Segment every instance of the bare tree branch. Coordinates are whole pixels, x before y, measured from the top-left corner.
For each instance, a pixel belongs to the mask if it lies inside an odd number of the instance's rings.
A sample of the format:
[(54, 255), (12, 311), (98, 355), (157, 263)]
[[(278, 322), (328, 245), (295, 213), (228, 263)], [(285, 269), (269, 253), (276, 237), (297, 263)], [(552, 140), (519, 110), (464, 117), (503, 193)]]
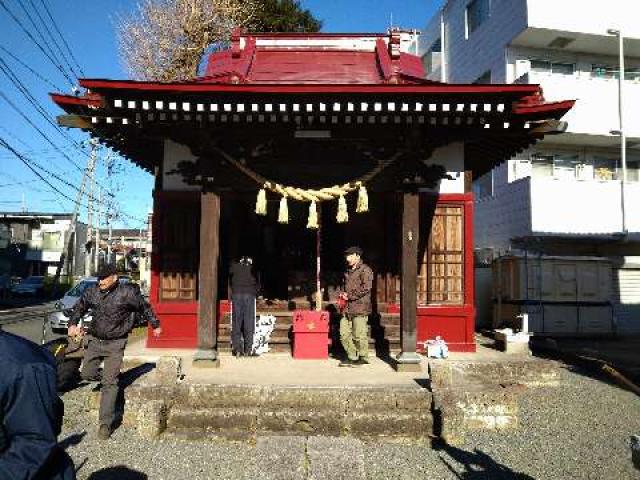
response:
[(203, 55), (210, 46), (228, 41), (233, 29), (237, 27), (251, 27), (260, 6), (256, 0), (139, 0), (135, 13), (130, 16), (121, 16), (116, 25), (121, 61), (134, 79), (166, 82), (193, 79), (197, 74), (197, 70)]

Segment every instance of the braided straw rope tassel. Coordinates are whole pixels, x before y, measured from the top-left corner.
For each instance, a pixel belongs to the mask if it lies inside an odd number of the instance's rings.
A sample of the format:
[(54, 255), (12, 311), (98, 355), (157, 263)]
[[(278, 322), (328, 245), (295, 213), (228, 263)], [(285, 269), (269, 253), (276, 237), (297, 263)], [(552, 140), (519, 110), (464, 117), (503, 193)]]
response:
[(312, 229), (319, 229), (318, 218), (317, 204), (315, 200), (311, 202), (309, 209), (309, 215), (308, 219), (307, 228)]
[(368, 194), (366, 188), (363, 184), (360, 184), (358, 192), (358, 196), (356, 210), (357, 213), (363, 213), (368, 212), (369, 208), (368, 203)]
[(264, 216), (267, 214), (267, 209), (266, 192), (265, 187), (259, 190), (256, 203), (255, 212), (256, 214)]
[(289, 220), (288, 207), (287, 200), (287, 196), (283, 196), (280, 201), (279, 209), (278, 222), (282, 224), (288, 224)]
[(347, 223), (349, 218), (346, 200), (344, 195), (340, 195), (338, 203), (338, 207), (336, 219), (337, 223)]

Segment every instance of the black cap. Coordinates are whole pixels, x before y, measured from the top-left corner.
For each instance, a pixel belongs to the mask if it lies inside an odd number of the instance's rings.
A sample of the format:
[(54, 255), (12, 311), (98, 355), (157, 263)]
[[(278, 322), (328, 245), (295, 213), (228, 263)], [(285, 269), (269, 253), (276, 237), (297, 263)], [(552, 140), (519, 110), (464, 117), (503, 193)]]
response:
[(115, 265), (111, 264), (103, 264), (98, 270), (95, 276), (99, 279), (103, 279), (112, 275), (117, 274), (117, 270)]
[(345, 251), (344, 254), (347, 255), (355, 254), (362, 257), (363, 251), (360, 247), (354, 246), (350, 246), (352, 247), (348, 247)]

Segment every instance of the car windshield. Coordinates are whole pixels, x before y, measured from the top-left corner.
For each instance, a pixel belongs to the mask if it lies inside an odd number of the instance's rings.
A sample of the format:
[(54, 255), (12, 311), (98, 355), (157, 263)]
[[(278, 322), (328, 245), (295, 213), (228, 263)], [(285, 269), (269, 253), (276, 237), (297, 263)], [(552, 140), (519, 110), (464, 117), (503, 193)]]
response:
[(76, 297), (80, 297), (87, 288), (96, 284), (98, 282), (94, 281), (81, 281), (66, 294), (68, 296)]
[(22, 281), (23, 284), (39, 284), (43, 283), (43, 278), (41, 277), (29, 277)]

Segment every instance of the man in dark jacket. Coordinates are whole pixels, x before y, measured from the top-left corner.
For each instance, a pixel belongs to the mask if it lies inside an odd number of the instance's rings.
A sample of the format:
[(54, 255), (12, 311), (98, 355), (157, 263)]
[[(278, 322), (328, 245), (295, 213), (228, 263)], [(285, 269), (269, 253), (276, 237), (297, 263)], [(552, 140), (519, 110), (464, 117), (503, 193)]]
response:
[(339, 364), (344, 367), (355, 366), (368, 364), (368, 317), (372, 311), (371, 293), (373, 282), (373, 272), (362, 260), (362, 250), (358, 247), (350, 247), (345, 252), (348, 267), (345, 274), (344, 291), (340, 295), (346, 302), (346, 307), (340, 323), (340, 337), (342, 345), (348, 358)]
[(57, 445), (57, 437), (60, 432), (64, 407), (56, 391), (56, 368), (55, 361), (49, 353), (37, 345), (20, 337), (4, 332), (0, 330), (0, 480), (76, 480), (73, 463), (66, 453)]
[[(159, 322), (137, 288), (132, 285), (118, 283), (117, 271), (113, 265), (104, 265), (98, 273), (98, 285), (86, 289), (74, 307), (69, 322), (68, 335), (73, 336), (82, 335), (82, 330), (77, 324), (88, 311), (92, 309), (92, 320), (84, 340), (85, 351), (81, 375), (84, 380), (91, 381), (101, 380), (102, 388), (99, 417), (99, 425), (98, 438), (105, 440), (111, 436), (119, 387), (118, 381), (128, 335), (133, 327), (136, 312), (152, 324), (154, 336), (159, 336), (162, 332)], [(102, 379), (99, 378), (99, 364), (104, 360)]]

